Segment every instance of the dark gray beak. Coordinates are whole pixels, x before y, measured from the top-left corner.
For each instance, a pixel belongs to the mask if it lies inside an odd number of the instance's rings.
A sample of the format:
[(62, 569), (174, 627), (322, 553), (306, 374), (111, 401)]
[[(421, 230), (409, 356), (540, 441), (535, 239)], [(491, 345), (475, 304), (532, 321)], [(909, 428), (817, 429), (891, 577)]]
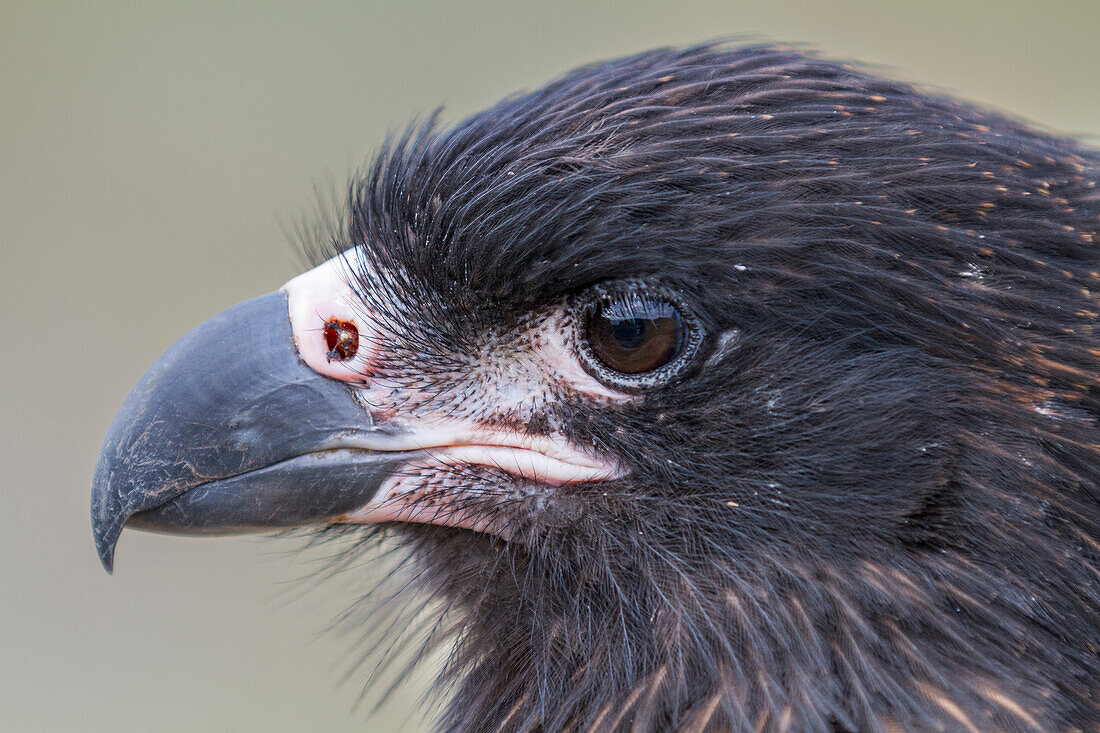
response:
[(115, 547), (124, 526), (188, 534), (221, 534), (266, 530), (322, 522), (365, 505), (408, 454), (351, 448), (357, 438), (382, 432), (345, 383), (318, 375), (300, 360), (292, 337), (286, 294), (278, 291), (237, 305), (201, 324), (166, 351), (142, 377), (114, 419), (100, 453), (93, 480), (91, 508), (95, 542), (104, 567), (111, 572)]

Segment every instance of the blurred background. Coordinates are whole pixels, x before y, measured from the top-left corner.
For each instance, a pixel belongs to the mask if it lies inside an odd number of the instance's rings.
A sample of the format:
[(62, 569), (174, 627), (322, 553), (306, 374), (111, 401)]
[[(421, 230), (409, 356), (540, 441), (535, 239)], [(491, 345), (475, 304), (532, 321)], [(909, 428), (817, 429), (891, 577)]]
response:
[(404, 687), (378, 712), (356, 705), (365, 676), (344, 674), (358, 652), (353, 638), (325, 632), (333, 618), (355, 599), (352, 589), (333, 583), (305, 593), (299, 579), (313, 572), (285, 540), (249, 538), (216, 541), (124, 534), (114, 577), (103, 572), (93, 547), (88, 509), (90, 477), (102, 436), (130, 387), (157, 355), (190, 327), (235, 302), (275, 289), (302, 267), (285, 234), (315, 204), (317, 191), (341, 186), (391, 131), (443, 103), (449, 121), (591, 60), (734, 34), (808, 43), (834, 57), (861, 60), (888, 74), (992, 105), (1052, 129), (1090, 137), (1100, 132), (1100, 1), (739, 2), (314, 2), (2, 2), (0, 6), (0, 729), (7, 731), (419, 731), (427, 729), (421, 682)]

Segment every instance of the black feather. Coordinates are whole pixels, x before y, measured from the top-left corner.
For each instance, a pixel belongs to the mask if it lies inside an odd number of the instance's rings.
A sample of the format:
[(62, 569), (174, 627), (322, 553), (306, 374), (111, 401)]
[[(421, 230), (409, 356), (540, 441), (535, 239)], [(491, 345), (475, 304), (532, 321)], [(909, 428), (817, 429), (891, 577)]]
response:
[(429, 374), (444, 372), (481, 337), (606, 280), (636, 276), (681, 292), (710, 334), (708, 359), (685, 378), (622, 407), (567, 404), (546, 416), (575, 440), (619, 456), (632, 474), (609, 487), (565, 486), (551, 496), (512, 500), (521, 542), (439, 527), (385, 527), (411, 548), (420, 590), (447, 608), (428, 645), (454, 642), (440, 684), (454, 693), (441, 721), (447, 730), (1094, 730), (1100, 715), (1100, 197), (1098, 153), (1010, 119), (796, 51), (770, 46), (708, 45), (662, 50), (586, 67), (445, 129), (433, 118), (390, 143), (353, 189), (337, 248), (364, 245), (374, 275), (364, 270), (363, 294), (385, 308), (407, 356)]

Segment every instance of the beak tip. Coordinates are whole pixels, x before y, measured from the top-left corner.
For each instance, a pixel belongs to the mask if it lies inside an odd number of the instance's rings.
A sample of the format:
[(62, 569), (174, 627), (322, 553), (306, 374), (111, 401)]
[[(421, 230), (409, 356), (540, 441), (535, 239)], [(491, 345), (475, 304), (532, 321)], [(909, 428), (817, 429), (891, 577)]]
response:
[(114, 556), (117, 543), (125, 523), (126, 515), (106, 497), (111, 496), (103, 491), (94, 491), (91, 512), (93, 536), (97, 553), (105, 570), (109, 574), (113, 573)]
[(105, 570), (109, 574), (113, 573), (115, 549), (121, 529), (111, 531), (111, 528), (101, 526), (93, 521), (94, 537), (97, 553)]

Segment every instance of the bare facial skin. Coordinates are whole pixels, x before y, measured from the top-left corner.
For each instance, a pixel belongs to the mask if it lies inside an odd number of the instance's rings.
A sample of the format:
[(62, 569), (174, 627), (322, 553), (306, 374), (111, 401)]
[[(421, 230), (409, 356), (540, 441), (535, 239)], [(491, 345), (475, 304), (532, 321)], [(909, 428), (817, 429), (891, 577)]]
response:
[[(484, 529), (491, 524), (483, 519), (494, 492), (478, 494), (477, 482), (470, 483), (471, 467), (484, 467), (543, 487), (617, 479), (625, 473), (615, 461), (574, 446), (559, 432), (536, 433), (524, 427), (535, 412), (544, 412), (563, 390), (583, 399), (599, 402), (630, 400), (630, 395), (608, 389), (582, 370), (571, 342), (575, 332), (563, 311), (539, 320), (533, 328), (511, 335), (515, 348), (486, 348), (489, 359), (468, 360), (468, 369), (441, 376), (435, 385), (423, 386), (415, 373), (404, 379), (400, 368), (386, 368), (386, 348), (402, 335), (385, 331), (385, 322), (367, 309), (352, 284), (355, 272), (364, 266), (364, 251), (350, 249), (285, 284), (295, 345), (302, 360), (318, 374), (355, 385), (356, 398), (374, 414), (400, 430), (396, 433), (342, 442), (340, 447), (357, 447), (374, 451), (419, 451), (431, 457), (412, 462), (386, 482), (369, 503), (338, 518), (341, 523), (420, 522)], [(326, 341), (325, 325), (334, 321), (352, 324), (358, 333), (359, 348), (346, 359), (334, 359)], [(481, 500), (480, 511), (448, 511), (449, 505)], [(430, 388), (446, 381), (446, 393)], [(456, 404), (455, 394), (464, 395)]]

